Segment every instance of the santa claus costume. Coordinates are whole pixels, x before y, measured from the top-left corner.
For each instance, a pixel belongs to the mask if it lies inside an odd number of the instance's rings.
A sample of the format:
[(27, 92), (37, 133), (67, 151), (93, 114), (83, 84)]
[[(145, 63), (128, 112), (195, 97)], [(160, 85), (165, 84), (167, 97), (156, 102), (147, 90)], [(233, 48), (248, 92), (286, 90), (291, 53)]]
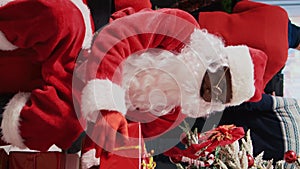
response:
[[(141, 122), (141, 135), (144, 139), (157, 137), (179, 124), (185, 116), (194, 117), (205, 116), (209, 113), (214, 102), (208, 103), (201, 98), (199, 93), (204, 74), (209, 69), (215, 69), (222, 66), (228, 66), (231, 74), (232, 92), (232, 97), (228, 105), (237, 105), (250, 99), (257, 100), (261, 97), (261, 91), (259, 86), (263, 83), (263, 79), (258, 76), (265, 69), (266, 61), (266, 56), (263, 52), (244, 46), (235, 46), (225, 47), (221, 40), (210, 34), (199, 29), (197, 22), (191, 15), (183, 11), (174, 9), (164, 9), (156, 11), (146, 10), (117, 19), (101, 30), (93, 43), (88, 60), (81, 64), (79, 70), (85, 67), (86, 73), (83, 77), (86, 83), (82, 95), (82, 110), (87, 120), (95, 124), (91, 128), (91, 133), (87, 133), (97, 145), (97, 157), (101, 157), (100, 168), (138, 168), (137, 163), (130, 160), (126, 157), (120, 157), (117, 151), (112, 151), (121, 143), (115, 143), (115, 135), (128, 135), (128, 122)], [(102, 148), (114, 154), (107, 157)], [(108, 122), (110, 127), (106, 126)]]

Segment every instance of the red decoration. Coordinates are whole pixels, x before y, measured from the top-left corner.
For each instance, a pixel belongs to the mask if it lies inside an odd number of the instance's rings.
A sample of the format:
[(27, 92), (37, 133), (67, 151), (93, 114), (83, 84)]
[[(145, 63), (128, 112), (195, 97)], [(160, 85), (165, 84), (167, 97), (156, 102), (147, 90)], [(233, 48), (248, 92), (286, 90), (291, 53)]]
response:
[(206, 151), (211, 152), (218, 146), (223, 146), (231, 144), (237, 140), (242, 139), (240, 138), (244, 137), (245, 133), (242, 127), (237, 127), (234, 125), (223, 125), (205, 133), (204, 134), (204, 139), (199, 138), (199, 140), (207, 140), (200, 144), (205, 144), (209, 146), (206, 149)]
[(284, 156), (284, 160), (288, 163), (294, 163), (297, 159), (298, 158), (296, 153), (294, 151), (290, 150), (286, 152), (285, 152)]
[(180, 163), (182, 159), (183, 158), (179, 156), (175, 156), (173, 157), (169, 157), (171, 162), (175, 164)]
[[(182, 150), (177, 147), (174, 147), (164, 153), (164, 155), (169, 156), (171, 161), (175, 163), (177, 163), (181, 161), (183, 157), (184, 157), (188, 158), (192, 160), (196, 160), (200, 158), (201, 157), (205, 157), (210, 153), (215, 150), (216, 146), (224, 146), (230, 144), (239, 139), (243, 137), (245, 133), (242, 127), (237, 127), (234, 125), (224, 125), (216, 128), (210, 131), (204, 133), (200, 135), (197, 135), (199, 140), (198, 139), (198, 143), (192, 143), (188, 146), (189, 140), (189, 138), (188, 138), (186, 133), (182, 133), (180, 137), (181, 142), (186, 145), (188, 145), (187, 149)], [(210, 161), (214, 161), (214, 157), (213, 159)]]
[(180, 139), (181, 143), (187, 145), (188, 144), (188, 140), (186, 134), (187, 133), (183, 133), (180, 135)]
[(251, 155), (247, 154), (248, 164), (248, 168), (252, 167), (254, 164), (254, 159)]

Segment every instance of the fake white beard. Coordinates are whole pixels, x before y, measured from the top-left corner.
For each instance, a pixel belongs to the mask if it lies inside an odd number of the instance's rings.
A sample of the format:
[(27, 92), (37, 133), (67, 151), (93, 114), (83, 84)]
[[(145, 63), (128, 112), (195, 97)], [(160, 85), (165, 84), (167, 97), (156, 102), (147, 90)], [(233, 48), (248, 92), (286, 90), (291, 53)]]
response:
[(180, 74), (174, 75), (180, 72), (174, 73), (174, 66), (177, 68), (180, 64), (173, 65), (176, 61), (175, 57), (171, 52), (163, 51), (162, 54), (156, 57), (151, 56), (146, 53), (141, 56), (132, 56), (124, 63), (123, 86), (126, 91), (125, 100), (128, 111), (132, 112), (134, 111), (145, 112), (149, 112), (157, 116), (161, 116), (166, 114), (170, 111), (176, 106), (180, 105), (181, 98), (180, 93), (181, 93), (179, 84), (180, 78)]
[(123, 67), (123, 87), (126, 91), (125, 98), (126, 105), (129, 112), (138, 112), (142, 113), (149, 112), (157, 116), (162, 116), (170, 112), (176, 106), (180, 106), (182, 109), (182, 113), (190, 117), (203, 117), (214, 111), (219, 111), (224, 109), (224, 105), (217, 103), (213, 103), (205, 102), (200, 96), (199, 92), (202, 79), (196, 78), (182, 61), (177, 58), (173, 53), (166, 51), (160, 51), (154, 55), (153, 53), (144, 53), (141, 55), (133, 55), (128, 58)]

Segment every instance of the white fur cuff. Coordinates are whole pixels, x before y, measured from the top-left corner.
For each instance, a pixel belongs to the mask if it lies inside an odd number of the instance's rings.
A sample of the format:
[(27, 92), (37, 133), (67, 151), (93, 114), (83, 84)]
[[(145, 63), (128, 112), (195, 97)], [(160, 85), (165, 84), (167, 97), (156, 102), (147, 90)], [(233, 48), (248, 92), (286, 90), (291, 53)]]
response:
[(112, 110), (120, 112), (125, 115), (126, 114), (125, 97), (125, 90), (118, 85), (114, 84), (109, 80), (105, 80), (96, 79), (89, 81), (87, 85), (84, 87), (81, 100), (82, 100), (82, 111), (85, 118), (90, 121), (95, 121), (97, 118), (98, 114), (99, 113), (95, 111), (102, 110)]
[(255, 92), (254, 77), (254, 67), (249, 50), (250, 49), (246, 46), (230, 46), (225, 48), (228, 58), (231, 76), (232, 88), (232, 98), (229, 104), (231, 106), (238, 105), (248, 100), (253, 96)]
[(19, 125), (20, 127), (20, 113), (25, 104), (29, 98), (30, 97), (30, 93), (18, 93), (11, 99), (5, 108), (5, 110), (3, 113), (3, 118), (1, 126), (2, 130), (3, 138), (2, 138), (4, 141), (9, 143), (20, 148), (25, 148), (27, 147), (23, 144), (23, 140), (20, 134)]
[(18, 48), (18, 47), (14, 45), (10, 42), (9, 42), (3, 33), (3, 32), (0, 31), (0, 50), (7, 51), (14, 50)]
[(81, 160), (81, 169), (88, 169), (93, 166), (97, 166), (100, 165), (100, 158), (97, 158), (95, 157), (96, 151), (95, 149), (92, 149), (82, 155)]
[(84, 4), (82, 0), (71, 0), (71, 1), (80, 11), (83, 17), (85, 25), (85, 35), (83, 43), (82, 48), (86, 49), (90, 48), (92, 42), (93, 34), (92, 28), (90, 15), (90, 11), (86, 5)]
[(10, 2), (14, 0), (1, 0), (0, 3), (0, 7), (5, 5)]

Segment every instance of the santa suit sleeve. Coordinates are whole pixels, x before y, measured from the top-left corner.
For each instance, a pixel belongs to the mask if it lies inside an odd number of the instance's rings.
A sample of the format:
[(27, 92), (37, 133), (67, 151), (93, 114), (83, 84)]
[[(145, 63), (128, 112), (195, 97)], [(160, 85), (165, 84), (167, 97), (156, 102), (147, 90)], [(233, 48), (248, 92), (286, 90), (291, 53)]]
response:
[(236, 5), (232, 14), (228, 14), (223, 12), (199, 12), (199, 23), (201, 28), (206, 29), (211, 33), (219, 36), (224, 39), (226, 45), (245, 45), (262, 51), (267, 55), (265, 72), (262, 72), (263, 80), (262, 91), (268, 82), (278, 71), (282, 69), (285, 64), (288, 54), (288, 42), (287, 31), (288, 17), (286, 11), (280, 7), (249, 1), (239, 1)]
[[(80, 125), (73, 107), (72, 92), (72, 73), (76, 57), (82, 47), (89, 47), (92, 34), (89, 12), (88, 9), (81, 0), (39, 0), (33, 1), (21, 0), (10, 1), (1, 1), (0, 14), (0, 50), (5, 50), (12, 53), (16, 51), (25, 51), (22, 57), (26, 57), (33, 63), (41, 65), (42, 85), (35, 89), (22, 91), (14, 96), (7, 105), (3, 114), (2, 129), (3, 139), (7, 142), (15, 146), (45, 151), (54, 144), (64, 149), (68, 148), (83, 130)], [(31, 56), (25, 55), (28, 50)]]

